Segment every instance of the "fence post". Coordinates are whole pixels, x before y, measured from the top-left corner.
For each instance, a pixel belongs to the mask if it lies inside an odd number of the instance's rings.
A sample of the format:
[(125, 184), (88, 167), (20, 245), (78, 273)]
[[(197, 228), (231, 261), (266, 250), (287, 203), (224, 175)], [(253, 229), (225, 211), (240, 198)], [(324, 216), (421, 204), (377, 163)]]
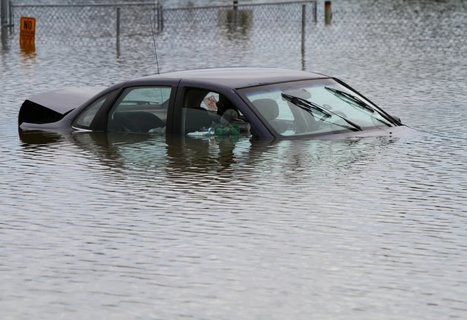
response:
[(7, 4), (8, 0), (0, 0), (0, 17), (1, 21), (0, 28), (0, 32), (2, 47), (7, 47), (7, 25), (8, 27), (7, 18)]
[(158, 24), (157, 22), (158, 29), (158, 33), (162, 32), (164, 27), (163, 16), (163, 8), (162, 4), (159, 3), (158, 6), (158, 10), (157, 8), (158, 14), (157, 13), (158, 19)]
[(14, 24), (13, 17), (13, 10), (12, 1), (9, 1), (9, 7), (8, 5), (9, 11), (9, 21), (10, 33), (13, 29)]
[(1, 18), (0, 16), (1, 22), (1, 27), (7, 27), (9, 23), (8, 22), (8, 0), (0, 0), (0, 12)]
[(238, 14), (238, 0), (233, 0), (233, 21), (235, 26), (237, 26)]
[(0, 0), (0, 18), (2, 21), (2, 26), (1, 24), (2, 30), (2, 32), (4, 32), (8, 26), (10, 24), (8, 20), (9, 16), (8, 11), (8, 0)]
[(331, 1), (325, 1), (324, 5), (325, 15), (325, 25), (330, 25), (332, 20), (332, 6)]
[(116, 10), (116, 54), (118, 58), (120, 55), (120, 7), (117, 7)]
[(302, 12), (301, 31), (301, 56), (302, 66), (302, 70), (305, 70), (305, 41), (306, 21), (306, 6), (304, 3), (302, 6)]
[(313, 3), (313, 19), (316, 24), (317, 22), (317, 16), (318, 14), (317, 9), (318, 5), (317, 0), (315, 0)]

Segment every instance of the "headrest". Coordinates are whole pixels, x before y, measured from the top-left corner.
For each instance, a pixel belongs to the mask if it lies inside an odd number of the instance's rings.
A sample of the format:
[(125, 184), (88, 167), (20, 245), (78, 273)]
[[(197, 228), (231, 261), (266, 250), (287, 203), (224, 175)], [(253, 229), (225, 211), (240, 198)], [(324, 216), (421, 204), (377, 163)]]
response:
[(272, 99), (265, 98), (263, 99), (259, 99), (255, 100), (252, 102), (253, 104), (264, 117), (268, 120), (272, 120), (276, 119), (279, 114), (279, 109), (278, 105), (276, 101)]

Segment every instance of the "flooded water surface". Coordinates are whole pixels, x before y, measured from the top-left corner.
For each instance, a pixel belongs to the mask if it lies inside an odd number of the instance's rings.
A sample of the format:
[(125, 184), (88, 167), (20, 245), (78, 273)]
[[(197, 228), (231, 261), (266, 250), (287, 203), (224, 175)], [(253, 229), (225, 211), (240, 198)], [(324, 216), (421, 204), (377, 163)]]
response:
[(324, 26), (321, 1), (318, 5), (318, 23), (307, 24), (305, 56), (300, 54), (300, 39), (280, 22), (268, 30), (258, 30), (254, 22), (239, 34), (225, 30), (170, 37), (170, 14), (166, 30), (157, 38), (158, 62), (161, 72), (216, 66), (276, 66), (322, 72), (340, 77), (389, 112), (399, 116), (410, 127), (391, 138), (383, 137), (342, 140), (313, 140), (261, 142), (247, 138), (126, 138), (114, 135), (84, 133), (68, 136), (54, 134), (18, 135), (17, 114), (22, 101), (32, 94), (70, 85), (110, 85), (123, 80), (155, 73), (157, 69), (152, 38), (123, 37), (120, 56), (116, 57), (115, 46), (96, 39), (96, 45), (76, 43), (57, 44), (42, 38), (33, 54), (19, 51), (17, 35), (12, 35), (0, 50), (0, 153), (0, 311), (2, 319), (426, 319), (463, 319), (467, 317), (467, 125), (467, 58), (462, 53), (467, 51), (467, 7), (463, 1), (333, 1), (333, 25)]

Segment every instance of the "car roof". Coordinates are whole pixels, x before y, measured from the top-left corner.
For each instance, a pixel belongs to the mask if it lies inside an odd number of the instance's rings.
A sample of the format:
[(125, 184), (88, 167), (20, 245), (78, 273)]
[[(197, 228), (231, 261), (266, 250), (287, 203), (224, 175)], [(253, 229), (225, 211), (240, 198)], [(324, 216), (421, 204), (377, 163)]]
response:
[(220, 68), (202, 69), (182, 71), (170, 72), (142, 78), (137, 80), (162, 80), (166, 79), (177, 80), (186, 80), (192, 83), (212, 85), (223, 86), (234, 88), (239, 88), (255, 86), (265, 84), (289, 81), (293, 81), (328, 77), (321, 74), (295, 70), (272, 68), (262, 68), (240, 67), (234, 68)]

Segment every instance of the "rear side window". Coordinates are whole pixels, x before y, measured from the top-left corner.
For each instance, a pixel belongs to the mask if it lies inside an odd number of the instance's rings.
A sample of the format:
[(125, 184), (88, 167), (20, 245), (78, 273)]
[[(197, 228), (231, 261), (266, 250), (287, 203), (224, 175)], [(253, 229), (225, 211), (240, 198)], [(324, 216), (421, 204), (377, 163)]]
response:
[(113, 132), (144, 133), (165, 133), (168, 109), (171, 92), (171, 87), (146, 86), (142, 87), (126, 88), (111, 110), (108, 117), (108, 131)]
[(98, 99), (84, 110), (76, 119), (73, 124), (74, 127), (85, 129), (90, 129), (92, 122), (94, 119), (97, 113), (100, 109), (104, 103), (108, 96), (109, 95), (104, 95), (104, 96)]

